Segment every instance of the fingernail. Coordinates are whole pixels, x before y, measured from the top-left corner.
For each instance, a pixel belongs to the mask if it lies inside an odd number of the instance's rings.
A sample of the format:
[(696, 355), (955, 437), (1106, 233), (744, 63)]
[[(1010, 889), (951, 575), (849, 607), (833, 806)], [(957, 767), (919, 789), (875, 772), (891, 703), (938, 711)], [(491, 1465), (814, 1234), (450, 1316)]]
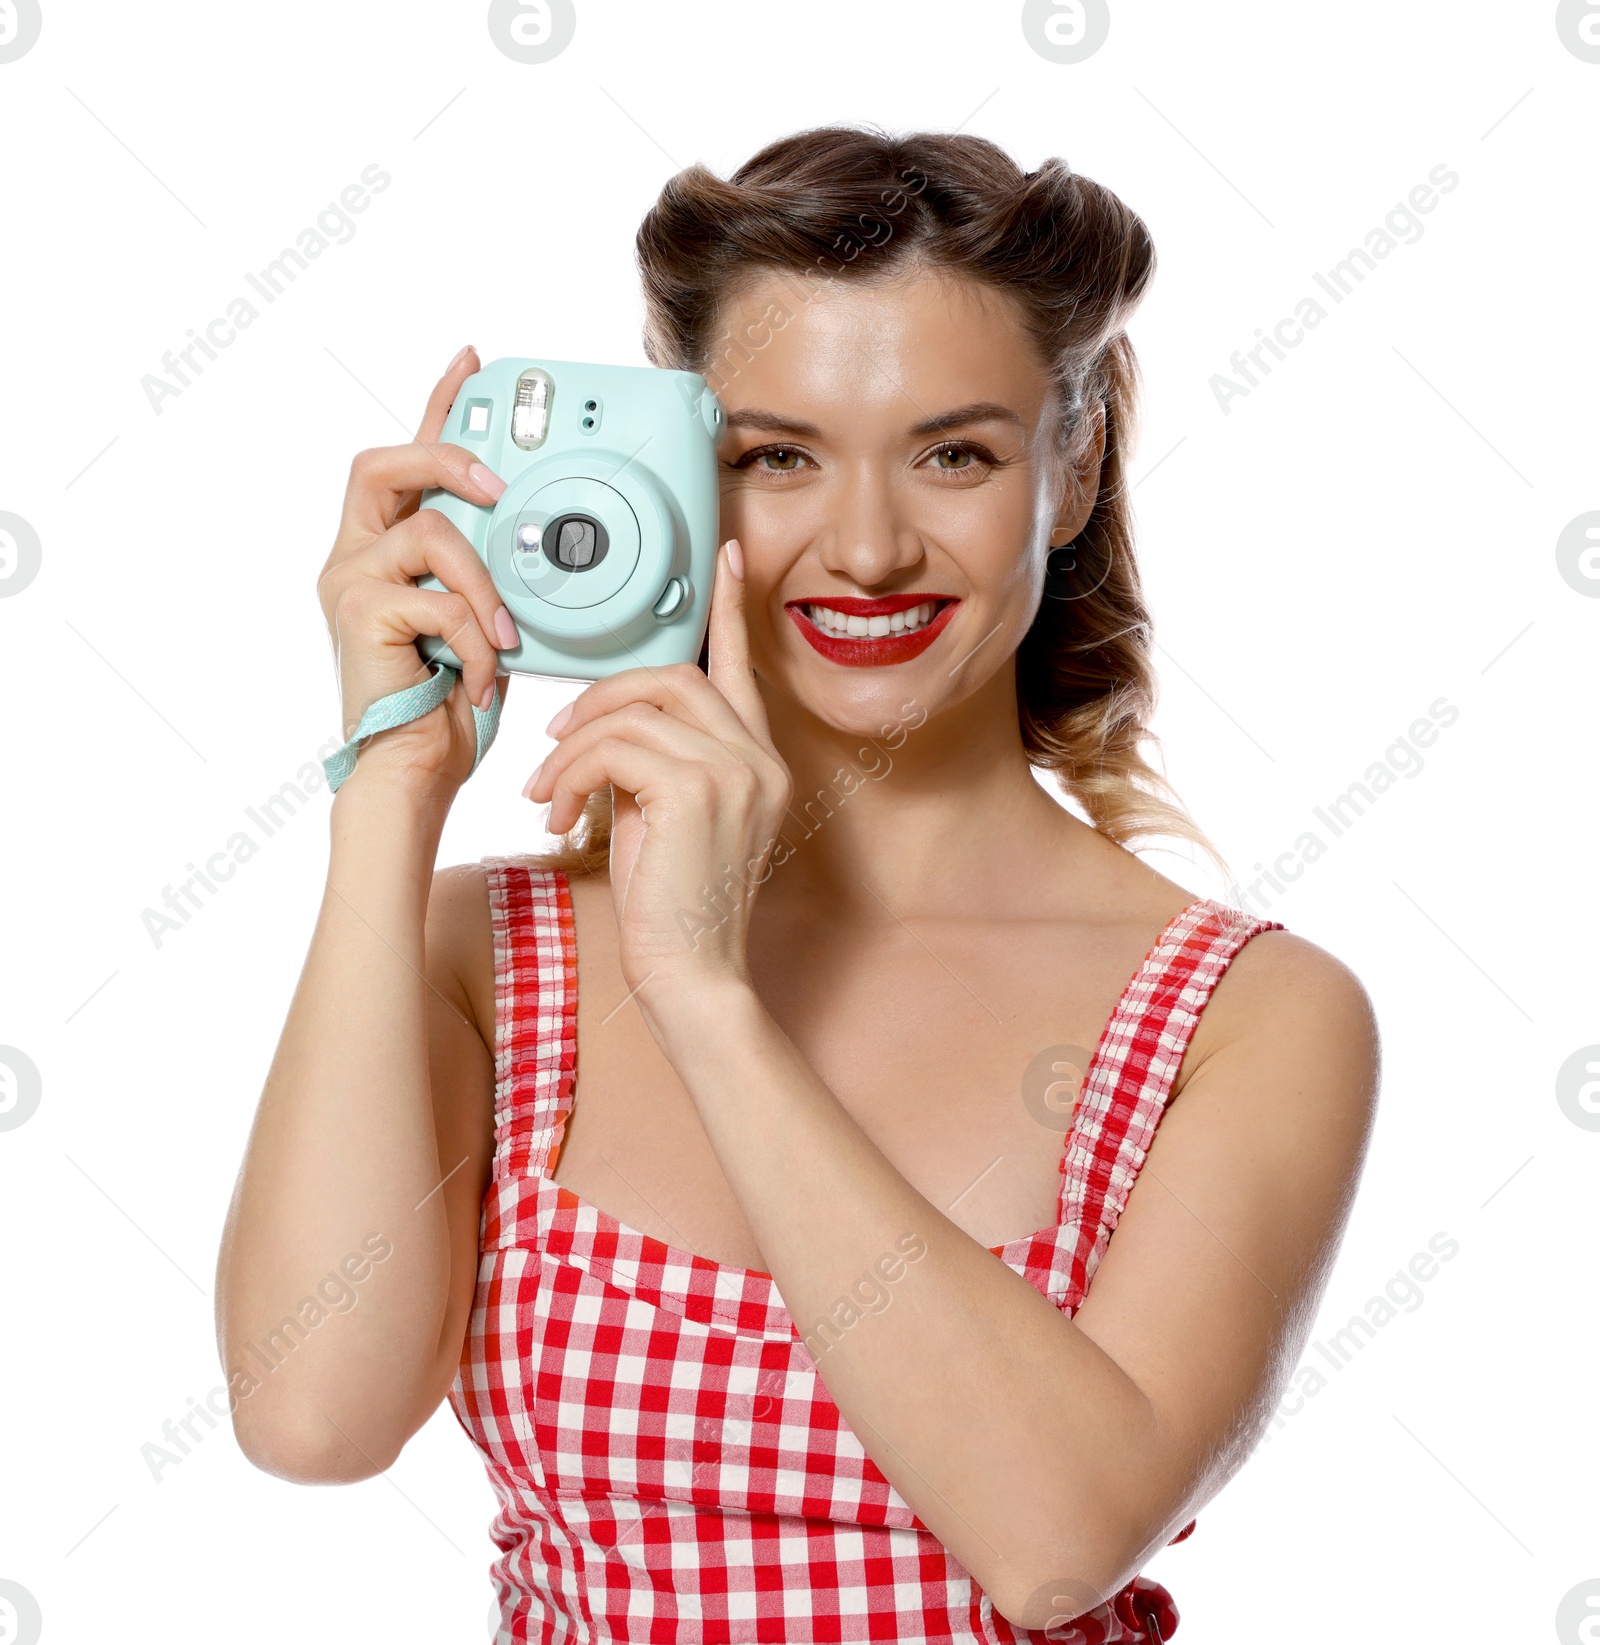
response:
[(495, 682), (491, 681), (490, 685), (480, 699), (477, 706), (484, 711), (488, 711), (495, 697), (497, 688)]
[(520, 639), (515, 620), (503, 604), (496, 611), (494, 621), (497, 636), (499, 643), (499, 649), (508, 650), (518, 648)]
[(738, 580), (743, 581), (744, 572), (741, 547), (737, 539), (729, 539), (726, 545), (730, 567)]
[(526, 782), (522, 791), (522, 797), (531, 799), (531, 792), (538, 780), (546, 762), (541, 762)]
[(460, 364), (471, 350), (473, 345), (470, 344), (463, 347), (452, 359), (449, 363), (447, 371), (454, 369), (459, 364)]
[(506, 482), (481, 463), (474, 463), (469, 468), (468, 477), (477, 486), (489, 494), (492, 499), (498, 500), (506, 489)]
[(565, 726), (571, 717), (574, 705), (569, 703), (558, 711), (546, 727), (546, 735), (554, 736)]

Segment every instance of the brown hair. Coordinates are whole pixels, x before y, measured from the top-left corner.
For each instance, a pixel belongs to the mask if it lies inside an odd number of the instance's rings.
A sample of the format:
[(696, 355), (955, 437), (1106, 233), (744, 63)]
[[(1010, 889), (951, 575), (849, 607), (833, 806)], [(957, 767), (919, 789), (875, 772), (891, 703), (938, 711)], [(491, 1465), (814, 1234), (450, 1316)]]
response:
[[(639, 228), (635, 244), (646, 308), (643, 347), (652, 365), (700, 372), (719, 390), (751, 354), (747, 345), (715, 334), (728, 297), (742, 284), (771, 271), (818, 284), (829, 278), (883, 278), (923, 268), (977, 280), (1009, 295), (1056, 383), (1060, 457), (1069, 468), (1081, 466), (1093, 444), (1095, 402), (1105, 405), (1105, 438), (1097, 498), (1088, 522), (1068, 551), (1054, 550), (1043, 601), (1016, 655), (1020, 733), (1029, 763), (1050, 770), (1096, 829), (1121, 845), (1147, 834), (1183, 838), (1197, 845), (1231, 878), (1228, 865), (1183, 808), (1170, 784), (1140, 754), (1157, 698), (1151, 622), (1134, 557), (1127, 460), (1136, 425), (1138, 366), (1125, 327), (1155, 272), (1155, 249), (1145, 223), (1112, 192), (1053, 157), (1027, 174), (996, 144), (972, 134), (916, 133), (894, 136), (875, 129), (829, 125), (771, 142), (725, 181), (698, 163), (671, 176)], [(608, 788), (591, 796), (579, 821), (540, 862), (578, 872), (604, 870), (608, 857), (612, 799)]]

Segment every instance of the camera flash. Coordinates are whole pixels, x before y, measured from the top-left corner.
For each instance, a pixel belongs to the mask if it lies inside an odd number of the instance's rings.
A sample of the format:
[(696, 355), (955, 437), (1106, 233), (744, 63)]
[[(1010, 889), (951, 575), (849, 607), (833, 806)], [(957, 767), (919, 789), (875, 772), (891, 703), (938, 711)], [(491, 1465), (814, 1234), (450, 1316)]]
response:
[(547, 373), (533, 367), (518, 378), (512, 413), (512, 439), (519, 448), (533, 451), (543, 444), (548, 431), (553, 385)]

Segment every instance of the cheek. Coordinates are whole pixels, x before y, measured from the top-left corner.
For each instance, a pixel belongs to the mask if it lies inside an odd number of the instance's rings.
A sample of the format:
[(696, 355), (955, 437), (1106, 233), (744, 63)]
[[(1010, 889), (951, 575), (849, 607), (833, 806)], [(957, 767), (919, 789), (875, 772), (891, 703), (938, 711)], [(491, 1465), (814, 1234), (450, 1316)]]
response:
[(723, 482), (720, 499), (721, 535), (748, 538), (752, 545), (777, 553), (787, 546), (802, 545), (814, 538), (828, 523), (834, 511), (825, 486), (815, 484), (780, 495), (777, 487), (765, 488), (759, 483)]
[(1041, 580), (1042, 570), (1030, 548), (1037, 526), (1031, 495), (1025, 484), (1011, 483), (1004, 488), (987, 486), (964, 492), (928, 497), (916, 510), (916, 524), (926, 541), (946, 554), (961, 567), (975, 590), (988, 590), (1003, 599), (1012, 594), (1025, 598)]

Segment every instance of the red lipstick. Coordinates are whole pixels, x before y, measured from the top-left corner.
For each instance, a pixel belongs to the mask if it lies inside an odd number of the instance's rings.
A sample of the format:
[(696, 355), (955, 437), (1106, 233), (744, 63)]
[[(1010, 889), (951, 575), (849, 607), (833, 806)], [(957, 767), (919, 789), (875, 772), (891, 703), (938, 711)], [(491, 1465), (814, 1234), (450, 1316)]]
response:
[[(929, 592), (919, 592), (872, 598), (837, 596), (788, 602), (785, 609), (809, 644), (828, 661), (854, 667), (882, 667), (909, 661), (927, 649), (946, 627), (960, 601), (955, 597)], [(806, 607), (819, 604), (849, 616), (885, 616), (929, 603), (938, 603), (940, 608), (929, 622), (915, 632), (868, 637), (837, 636), (810, 620)]]

